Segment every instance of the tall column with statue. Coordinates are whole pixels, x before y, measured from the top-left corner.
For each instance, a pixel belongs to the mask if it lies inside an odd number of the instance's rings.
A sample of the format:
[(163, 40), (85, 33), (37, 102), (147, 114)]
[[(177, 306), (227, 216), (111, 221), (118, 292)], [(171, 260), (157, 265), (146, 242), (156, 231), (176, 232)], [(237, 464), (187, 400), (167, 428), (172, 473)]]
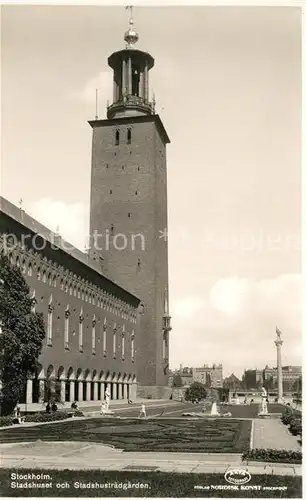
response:
[(283, 344), (283, 340), (281, 338), (281, 332), (276, 326), (276, 332), (277, 338), (274, 343), (275, 343), (277, 351), (277, 378), (278, 398), (278, 402), (282, 402), (283, 400), (283, 386), (282, 367), (281, 352), (281, 348)]

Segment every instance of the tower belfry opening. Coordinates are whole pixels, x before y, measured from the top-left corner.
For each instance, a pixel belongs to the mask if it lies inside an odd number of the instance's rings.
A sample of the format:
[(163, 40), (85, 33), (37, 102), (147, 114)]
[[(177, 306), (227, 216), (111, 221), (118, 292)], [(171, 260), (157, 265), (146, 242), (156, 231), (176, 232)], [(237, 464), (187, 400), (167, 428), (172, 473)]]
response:
[(154, 104), (150, 102), (149, 93), (149, 72), (154, 65), (154, 59), (149, 53), (136, 49), (135, 45), (140, 37), (133, 27), (134, 23), (132, 16), (132, 7), (129, 7), (131, 13), (129, 23), (129, 29), (125, 32), (124, 39), (126, 43), (126, 48), (112, 54), (108, 59), (108, 64), (113, 70), (113, 103), (107, 107), (107, 117), (112, 118), (155, 114)]

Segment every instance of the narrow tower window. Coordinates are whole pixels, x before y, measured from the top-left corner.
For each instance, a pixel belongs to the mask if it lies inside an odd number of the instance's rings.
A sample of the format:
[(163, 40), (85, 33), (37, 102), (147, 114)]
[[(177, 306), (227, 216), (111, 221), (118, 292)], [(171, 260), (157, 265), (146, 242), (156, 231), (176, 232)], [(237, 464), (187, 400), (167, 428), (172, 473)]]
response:
[(52, 346), (52, 336), (53, 318), (53, 312), (54, 308), (52, 302), (52, 296), (51, 294), (48, 306), (48, 312), (47, 331), (47, 344), (48, 346)]
[(116, 358), (116, 327), (117, 329), (116, 324), (115, 322), (113, 329), (113, 358)]
[(82, 308), (80, 313), (79, 320), (79, 351), (83, 352), (83, 327), (84, 317), (83, 310)]
[(67, 307), (65, 311), (65, 324), (64, 333), (65, 349), (69, 349), (69, 315), (70, 317), (69, 305), (67, 305)]
[(106, 356), (107, 352), (106, 337), (107, 323), (106, 318), (104, 318), (103, 327), (103, 355)]
[(134, 361), (135, 355), (135, 342), (134, 344), (135, 340), (134, 340), (135, 338), (134, 331), (132, 331), (131, 340), (131, 360)]
[(96, 354), (96, 321), (95, 314), (92, 321), (92, 354)]
[(116, 146), (119, 145), (120, 135), (119, 130), (116, 130), (115, 137), (115, 144)]
[(122, 349), (121, 356), (123, 360), (125, 356), (125, 325), (123, 325), (122, 330), (122, 340), (121, 338), (122, 342)]
[(127, 144), (131, 144), (131, 129), (128, 129), (127, 132)]

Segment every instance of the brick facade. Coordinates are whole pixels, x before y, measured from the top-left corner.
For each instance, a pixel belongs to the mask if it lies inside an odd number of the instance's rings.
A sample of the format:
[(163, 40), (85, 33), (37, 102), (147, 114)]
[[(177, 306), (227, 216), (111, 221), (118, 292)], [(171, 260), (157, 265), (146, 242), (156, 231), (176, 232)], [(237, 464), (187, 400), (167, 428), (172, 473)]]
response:
[(28, 388), (28, 398), (35, 402), (45, 397), (41, 388), (49, 378), (62, 382), (62, 400), (85, 400), (102, 399), (107, 384), (111, 391), (112, 399), (136, 398), (136, 389), (138, 326), (138, 307), (140, 302), (138, 298), (105, 277), (99, 269), (99, 265), (86, 255), (69, 245), (57, 236), (9, 202), (1, 197), (0, 218), (0, 229), (1, 247), (8, 256), (12, 264), (20, 268), (29, 286), (35, 310), (44, 314), (46, 329), (46, 336), (40, 358), (41, 369)]
[[(102, 248), (101, 252), (105, 261), (106, 271), (110, 277), (141, 298), (144, 308), (140, 320), (140, 336), (137, 351), (139, 362), (137, 366), (137, 376), (140, 386), (152, 388), (144, 391), (159, 392), (158, 387), (168, 386), (168, 345), (163, 347), (163, 322), (165, 295), (168, 301), (168, 270), (167, 237), (164, 232), (167, 228), (166, 143), (169, 141), (158, 116), (153, 115), (92, 122), (93, 132), (91, 203), (90, 232), (92, 236), (96, 230), (101, 235), (109, 234), (112, 242), (119, 234), (124, 234), (127, 242), (126, 248), (119, 250), (111, 243), (108, 249)], [(135, 242), (134, 248), (131, 244), (133, 235), (142, 235)], [(124, 242), (123, 237), (119, 237), (120, 245)], [(128, 144), (128, 129), (131, 139)]]

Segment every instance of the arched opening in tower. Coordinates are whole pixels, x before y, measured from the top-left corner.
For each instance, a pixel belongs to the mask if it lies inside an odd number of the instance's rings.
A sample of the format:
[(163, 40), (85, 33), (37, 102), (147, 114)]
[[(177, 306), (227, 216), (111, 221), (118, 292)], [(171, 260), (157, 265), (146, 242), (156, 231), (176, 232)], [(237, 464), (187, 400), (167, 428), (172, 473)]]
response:
[(139, 96), (139, 92), (140, 74), (140, 69), (138, 65), (134, 65), (133, 63), (132, 68), (132, 95), (135, 96)]

